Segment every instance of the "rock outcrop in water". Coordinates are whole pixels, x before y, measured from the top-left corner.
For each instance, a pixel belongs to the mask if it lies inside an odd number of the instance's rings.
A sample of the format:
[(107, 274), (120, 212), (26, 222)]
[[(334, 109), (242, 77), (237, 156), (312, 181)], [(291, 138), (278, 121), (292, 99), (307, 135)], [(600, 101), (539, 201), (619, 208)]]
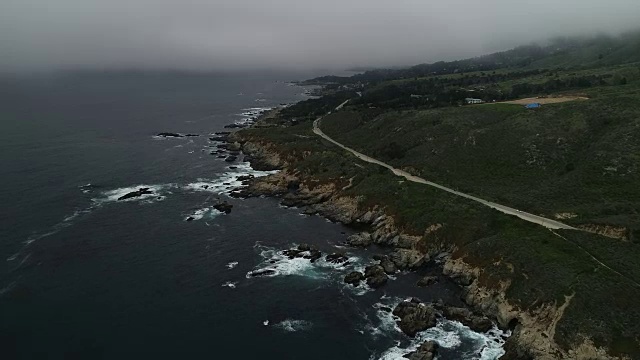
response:
[(217, 210), (226, 214), (229, 214), (231, 211), (233, 207), (234, 206), (225, 201), (213, 205), (213, 208)]
[(275, 270), (271, 269), (259, 269), (261, 270), (256, 270), (252, 271), (247, 274), (248, 277), (257, 277), (275, 275), (277, 272)]
[(162, 132), (157, 134), (158, 137), (174, 137), (178, 138), (179, 137), (183, 137), (183, 135), (177, 133), (167, 132)]
[(342, 253), (334, 253), (326, 256), (325, 259), (328, 262), (335, 264), (344, 264), (348, 263), (348, 256)]
[(374, 260), (378, 260), (379, 261), (379, 265), (384, 269), (385, 273), (390, 275), (394, 274), (398, 270), (395, 264), (394, 263), (388, 256), (384, 255), (376, 255), (375, 257), (374, 255)]
[(423, 303), (417, 299), (413, 298), (406, 301), (400, 302), (393, 311), (393, 314), (400, 318), (398, 325), (403, 332), (409, 336), (415, 336), (416, 333), (427, 329), (434, 326), (438, 318), (444, 318), (455, 321), (458, 321), (472, 330), (477, 332), (484, 333), (490, 330), (493, 326), (492, 321), (487, 317), (483, 315), (475, 313), (469, 309), (460, 307), (448, 306), (440, 301), (435, 303)]
[(153, 194), (153, 190), (152, 192), (149, 188), (143, 187), (145, 188), (139, 188), (138, 190), (130, 192), (122, 196), (117, 199), (118, 201), (139, 197), (145, 195)]
[(322, 253), (316, 247), (306, 244), (300, 244), (297, 248), (285, 250), (282, 253), (290, 259), (298, 258), (302, 258), (310, 260), (313, 263), (322, 257)]
[(437, 354), (437, 350), (439, 346), (437, 342), (429, 340), (421, 344), (417, 350), (402, 356), (410, 360), (433, 360)]
[(344, 279), (344, 282), (350, 284), (354, 286), (358, 286), (363, 279), (364, 281), (364, 276), (361, 272), (355, 271), (354, 271), (347, 274)]
[(385, 272), (383, 267), (379, 265), (373, 265), (365, 267), (365, 272), (364, 276), (366, 279), (366, 283), (372, 288), (378, 288), (386, 284), (388, 280), (388, 276)]
[(438, 314), (437, 311), (433, 305), (422, 303), (416, 299), (410, 299), (412, 300), (400, 302), (393, 311), (393, 315), (399, 317), (398, 326), (405, 334), (411, 337), (415, 336), (419, 332), (435, 326)]

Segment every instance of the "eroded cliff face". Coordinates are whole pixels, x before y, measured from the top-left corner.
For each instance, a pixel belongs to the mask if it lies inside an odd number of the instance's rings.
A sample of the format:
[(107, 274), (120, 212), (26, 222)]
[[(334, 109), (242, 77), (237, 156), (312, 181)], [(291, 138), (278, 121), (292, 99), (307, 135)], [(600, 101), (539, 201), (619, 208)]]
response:
[(626, 228), (600, 224), (583, 224), (577, 226), (577, 227), (586, 231), (605, 236), (614, 239), (618, 239), (624, 241), (629, 241), (629, 229)]
[(499, 284), (497, 288), (490, 289), (479, 285), (478, 279), (484, 270), (474, 267), (466, 262), (461, 258), (447, 258), (443, 267), (443, 273), (453, 278), (470, 277), (474, 280), (465, 288), (463, 301), (496, 320), (500, 327), (512, 329), (513, 333), (506, 346), (507, 354), (502, 358), (507, 359), (538, 359), (545, 360), (568, 359), (584, 360), (607, 359), (627, 359), (608, 355), (605, 349), (596, 347), (588, 338), (567, 351), (560, 348), (554, 340), (557, 325), (575, 295), (565, 296), (564, 303), (544, 304), (534, 310), (524, 310), (515, 305), (504, 296), (510, 284), (508, 281)]
[(510, 328), (514, 331), (505, 346), (507, 352), (502, 359), (536, 359), (549, 360), (572, 359), (624, 359), (608, 355), (605, 349), (598, 348), (588, 339), (567, 351), (561, 348), (554, 340), (556, 326), (573, 299), (573, 295), (566, 297), (564, 303), (546, 304), (536, 309), (521, 309), (504, 296), (511, 283), (506, 279), (494, 288), (481, 287), (479, 279), (484, 270), (467, 262), (464, 257), (454, 257), (455, 248), (447, 248), (440, 244), (424, 244), (421, 240), (427, 235), (440, 229), (442, 224), (432, 224), (425, 229), (424, 234), (408, 234), (398, 227), (392, 215), (385, 212), (384, 203), (366, 209), (360, 205), (360, 199), (342, 194), (344, 187), (334, 183), (319, 184), (311, 177), (304, 177), (292, 170), (291, 164), (295, 161), (280, 153), (276, 147), (267, 143), (247, 141), (236, 135), (234, 140), (242, 142), (242, 149), (257, 166), (282, 169), (277, 173), (269, 176), (254, 179), (242, 195), (247, 196), (280, 196), (284, 205), (299, 207), (306, 214), (319, 214), (329, 219), (347, 224), (362, 224), (370, 226), (370, 232), (363, 233), (357, 240), (396, 248), (395, 256), (401, 256), (399, 262), (422, 264), (434, 256), (443, 261), (443, 274), (452, 278), (464, 287), (464, 301), (476, 310), (495, 320), (503, 329)]

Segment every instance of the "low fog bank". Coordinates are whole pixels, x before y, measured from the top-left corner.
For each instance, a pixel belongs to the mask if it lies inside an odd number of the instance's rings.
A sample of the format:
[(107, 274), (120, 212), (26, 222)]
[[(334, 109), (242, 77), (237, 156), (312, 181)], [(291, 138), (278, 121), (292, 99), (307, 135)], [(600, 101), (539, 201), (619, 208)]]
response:
[(0, 4), (0, 72), (27, 72), (67, 69), (102, 70), (115, 69), (211, 71), (246, 71), (250, 69), (270, 69), (305, 72), (312, 69), (329, 73), (355, 67), (386, 67), (471, 57), (560, 36), (590, 36), (600, 33), (614, 35), (637, 26), (640, 0), (569, 0), (563, 1), (541, 0), (534, 3), (510, 0), (428, 2), (420, 0), (393, 2), (378, 0), (317, 1), (297, 0), (176, 1), (162, 0), (120, 0), (102, 1), (80, 0), (7, 0)]

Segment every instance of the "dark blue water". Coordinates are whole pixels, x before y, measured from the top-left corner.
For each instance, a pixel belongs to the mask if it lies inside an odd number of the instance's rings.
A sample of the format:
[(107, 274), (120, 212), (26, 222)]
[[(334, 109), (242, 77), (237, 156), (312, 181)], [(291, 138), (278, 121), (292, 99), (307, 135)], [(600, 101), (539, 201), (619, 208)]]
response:
[[(304, 78), (304, 74), (248, 74), (121, 73), (83, 73), (0, 80), (0, 260), (5, 264), (0, 269), (0, 351), (2, 359), (63, 358), (170, 358), (178, 356), (249, 359), (342, 359), (397, 358), (407, 346), (416, 346), (397, 331), (390, 316), (380, 309), (380, 304), (392, 305), (405, 296), (418, 296), (425, 300), (441, 298), (457, 301), (458, 288), (444, 280), (430, 290), (414, 287), (418, 274), (398, 275), (385, 289), (376, 291), (354, 290), (340, 282), (346, 271), (367, 265), (371, 255), (384, 249), (348, 250), (353, 264), (345, 268), (284, 258), (277, 252), (301, 243), (313, 243), (326, 253), (334, 251), (352, 230), (317, 217), (301, 216), (296, 209), (281, 208), (276, 199), (231, 199), (226, 195), (239, 175), (254, 172), (244, 163), (231, 164), (209, 154), (207, 134), (223, 130), (224, 125), (249, 117), (244, 113), (304, 99), (303, 89), (285, 82)], [(487, 339), (448, 322), (421, 335), (442, 342), (442, 359), (475, 358)], [(143, 185), (155, 194), (128, 201), (117, 201), (118, 197)], [(154, 134), (165, 131), (200, 134), (204, 136), (173, 139), (155, 139)], [(265, 267), (277, 270), (276, 277), (247, 278), (247, 272)], [(220, 198), (234, 205), (231, 213), (223, 216), (210, 207)]]

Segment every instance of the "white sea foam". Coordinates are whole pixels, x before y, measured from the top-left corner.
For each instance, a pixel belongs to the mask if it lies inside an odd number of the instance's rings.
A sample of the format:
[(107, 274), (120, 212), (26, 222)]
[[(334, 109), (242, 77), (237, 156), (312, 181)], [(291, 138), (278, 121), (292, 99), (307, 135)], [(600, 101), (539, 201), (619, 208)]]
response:
[(312, 323), (308, 321), (302, 320), (287, 319), (280, 322), (273, 326), (289, 332), (303, 331), (308, 329), (312, 327)]
[(247, 273), (246, 277), (251, 278), (257, 273), (269, 271), (269, 273), (261, 276), (271, 277), (280, 276), (288, 276), (292, 275), (305, 276), (313, 278), (319, 278), (324, 277), (314, 269), (314, 265), (307, 259), (301, 258), (296, 258), (290, 259), (281, 252), (271, 248), (261, 247), (260, 255), (266, 260), (257, 266), (254, 270)]
[(233, 282), (229, 281), (225, 283), (221, 286), (226, 287), (228, 287), (233, 289), (237, 287), (236, 286), (238, 282)]
[(252, 169), (248, 162), (237, 164), (235, 169), (224, 173), (215, 179), (210, 179), (200, 178), (196, 181), (183, 186), (183, 189), (189, 191), (201, 191), (224, 195), (228, 195), (234, 190), (244, 186), (242, 181), (238, 180), (239, 177), (248, 175), (252, 175), (255, 177), (262, 177), (274, 174), (278, 171), (260, 171)]
[[(258, 276), (270, 277), (295, 275), (318, 279), (334, 279), (342, 283), (342, 279), (345, 273), (354, 267), (358, 265), (361, 260), (357, 257), (349, 257), (346, 263), (333, 263), (326, 260), (326, 254), (314, 262), (301, 257), (290, 258), (284, 254), (282, 250), (279, 250), (256, 243), (254, 247), (259, 251), (260, 255), (264, 260), (251, 271), (247, 273), (246, 278)], [(293, 244), (292, 248), (296, 248), (297, 244)], [(363, 288), (366, 292), (367, 287)]]
[(138, 190), (141, 188), (147, 188), (153, 193), (130, 198), (129, 199), (121, 200), (119, 202), (133, 202), (143, 200), (147, 202), (161, 201), (165, 198), (164, 194), (168, 193), (170, 189), (177, 186), (174, 184), (159, 184), (157, 185), (142, 185), (130, 186), (102, 192), (102, 197), (93, 199), (93, 201), (100, 204), (103, 203), (114, 202), (119, 201), (118, 199), (127, 194)]
[(230, 262), (226, 265), (228, 269), (232, 269), (236, 267), (238, 264), (238, 262), (236, 261), (232, 262)]
[[(485, 334), (475, 332), (459, 322), (445, 319), (439, 319), (435, 327), (419, 332), (405, 347), (399, 344), (385, 351), (378, 359), (383, 360), (399, 360), (406, 359), (402, 356), (416, 350), (423, 342), (430, 340), (437, 342), (440, 347), (454, 349), (460, 346), (463, 342), (471, 347), (459, 356), (464, 359), (489, 360), (496, 360), (505, 353), (503, 346), (510, 332), (505, 332), (495, 327)], [(400, 320), (389, 312), (382, 310), (382, 306), (395, 307), (386, 301), (375, 305), (379, 322), (377, 328), (370, 324), (365, 328), (374, 336), (401, 332), (395, 321)]]
[(186, 217), (185, 220), (190, 219), (193, 221), (201, 220), (202, 218), (211, 219), (219, 215), (223, 214), (223, 213), (213, 208), (208, 207), (204, 207), (195, 211), (191, 214)]
[(266, 112), (272, 109), (272, 107), (255, 107), (251, 108), (242, 109), (242, 113), (237, 114), (235, 115), (242, 118), (234, 122), (235, 124), (240, 125), (247, 125), (251, 124), (256, 121), (258, 117), (259, 117)]

